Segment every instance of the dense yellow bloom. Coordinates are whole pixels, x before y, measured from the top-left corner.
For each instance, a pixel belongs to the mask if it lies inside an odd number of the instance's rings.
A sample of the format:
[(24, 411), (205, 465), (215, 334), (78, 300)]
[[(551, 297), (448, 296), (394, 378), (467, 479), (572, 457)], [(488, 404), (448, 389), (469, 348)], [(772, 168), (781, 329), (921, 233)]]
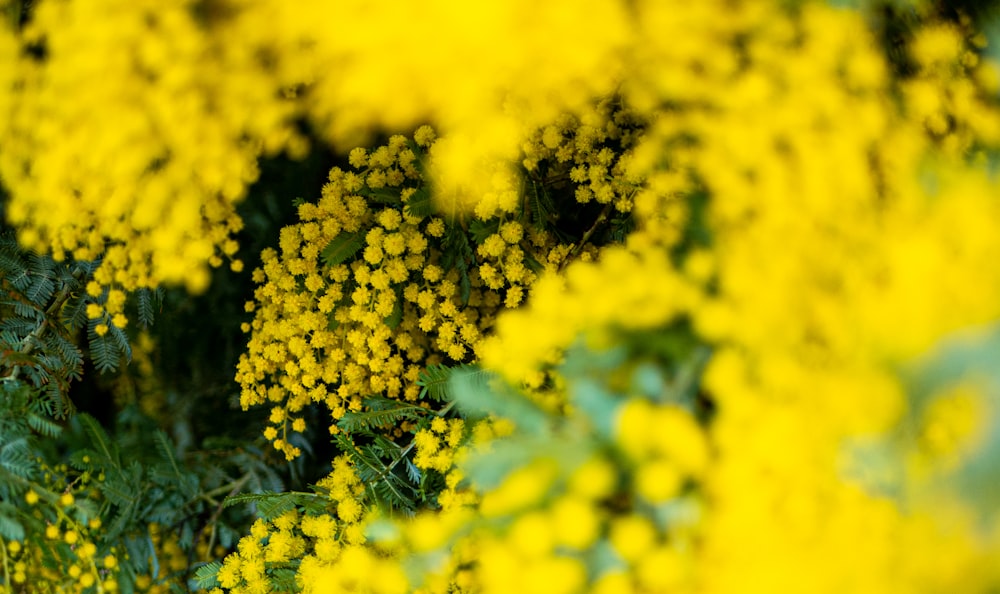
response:
[[(360, 143), (375, 125), (395, 132), (431, 120), (409, 139), (393, 134), (384, 146), (349, 151), (350, 170), (334, 169), (316, 203), (305, 202), (257, 271), (248, 349), (237, 370), (242, 405), (271, 408), (266, 437), (291, 460), (307, 406), (320, 403), (330, 411), (330, 430), (373, 395), (420, 404), (417, 376), (431, 364), (479, 362), (515, 386), (529, 386), (536, 401), (578, 423), (548, 437), (554, 444), (583, 434), (604, 448), (567, 471), (555, 452), (542, 451), (489, 487), (466, 485), (462, 440), (491, 430), (428, 414), (419, 429), (407, 426), (417, 469), (444, 475), (440, 512), (405, 523), (397, 542), (371, 540), (364, 485), (344, 458), (319, 485), (329, 493), (325, 515), (285, 515), (257, 523), (218, 572), (221, 586), (236, 592), (267, 592), (274, 565), (296, 560), (303, 591), (442, 592), (987, 592), (998, 582), (999, 530), (933, 484), (980, 448), (990, 403), (975, 385), (949, 386), (917, 412), (899, 370), (954, 332), (1000, 320), (1000, 203), (985, 152), (1000, 143), (996, 65), (986, 64), (968, 21), (923, 23), (900, 47), (913, 72), (895, 74), (860, 13), (813, 1), (591, 2), (585, 11), (567, 1), (392, 4), (236, 0), (197, 18), (193, 2), (44, 1), (20, 40), (0, 31), (0, 59), (16, 66), (1, 73), (0, 171), (13, 196), (6, 212), (26, 245), (64, 256), (105, 259), (89, 295), (108, 297), (86, 311), (99, 335), (126, 324), (123, 290), (172, 282), (203, 289), (208, 268), (235, 254), (236, 210), (262, 153), (303, 150), (289, 123), (302, 114), (342, 150)], [(597, 350), (642, 334), (678, 331), (712, 352), (706, 368), (690, 371), (711, 412), (680, 401), (682, 369), (650, 394), (616, 394), (610, 430), (573, 409), (558, 366), (575, 341)], [(896, 455), (894, 493), (848, 473), (852, 445), (891, 442), (901, 421), (915, 416), (915, 449)], [(572, 220), (580, 242), (571, 245), (540, 229), (566, 213), (544, 215), (538, 187), (567, 195), (596, 221)], [(80, 544), (75, 527), (52, 523), (45, 532), (51, 541)], [(616, 246), (596, 251), (591, 239), (618, 220)], [(45, 38), (47, 58), (19, 55), (17, 45)], [(428, 215), (430, 187), (447, 218)], [(80, 585), (96, 577), (73, 564)], [(540, 172), (560, 167), (558, 180)]]
[[(411, 402), (418, 400), (417, 373), (427, 365), (470, 362), (502, 309), (518, 307), (542, 270), (553, 272), (563, 264), (594, 249), (588, 236), (576, 247), (557, 242), (554, 234), (526, 227), (531, 206), (525, 206), (527, 198), (514, 193), (515, 206), (523, 211), (497, 214), (493, 210), (468, 222), (453, 219), (449, 224), (426, 214), (429, 186), (422, 169), (437, 145), (430, 127), (421, 127), (413, 141), (397, 134), (372, 151), (354, 152), (351, 160), (359, 171), (331, 170), (319, 201), (299, 206), (300, 223), (281, 229), (277, 250), (267, 248), (262, 254), (263, 266), (253, 273), (258, 289), (246, 308), (255, 318), (244, 328), (251, 333), (246, 354), (241, 357), (237, 371), (243, 407), (270, 405), (270, 424), (264, 435), (291, 460), (300, 453), (291, 436), (306, 429), (301, 410), (314, 403), (325, 404), (334, 422), (363, 408), (363, 398), (374, 394)], [(452, 466), (453, 449), (463, 428), (455, 424), (447, 433), (448, 448), (432, 445), (429, 435), (418, 435), (417, 465), (444, 473)], [(598, 124), (618, 113), (606, 105), (591, 113)], [(569, 119), (564, 126), (569, 139), (584, 126)], [(532, 176), (530, 183), (547, 184), (558, 174)], [(593, 134), (601, 142), (621, 141), (620, 135)], [(538, 154), (539, 162), (556, 161), (555, 156)], [(569, 154), (585, 160), (585, 153), (572, 150)]]
[[(56, 257), (96, 258), (107, 250), (97, 281), (131, 288), (181, 282), (194, 291), (203, 289), (208, 281), (208, 263), (242, 225), (233, 208), (257, 174), (255, 162), (263, 143), (271, 150), (285, 146), (269, 137), (288, 135), (289, 107), (271, 99), (261, 102), (267, 91), (254, 85), (250, 57), (222, 51), (224, 41), (195, 20), (190, 1), (127, 3), (111, 1), (84, 4), (56, 0), (40, 3), (23, 35), (23, 43), (45, 42), (45, 59), (24, 55), (18, 60), (5, 60), (5, 76), (16, 75), (21, 86), (11, 100), (7, 91), (0, 93), (6, 127), (0, 141), (0, 171), (13, 196), (6, 215), (21, 228), (20, 239), (29, 247), (52, 251)], [(65, 101), (68, 92), (75, 100)]]

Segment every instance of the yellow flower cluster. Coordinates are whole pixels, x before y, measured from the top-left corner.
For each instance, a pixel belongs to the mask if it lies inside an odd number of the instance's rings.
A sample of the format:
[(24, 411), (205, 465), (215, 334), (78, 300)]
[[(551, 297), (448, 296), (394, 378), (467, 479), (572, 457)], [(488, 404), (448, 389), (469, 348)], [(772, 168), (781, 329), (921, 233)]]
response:
[[(351, 171), (334, 169), (318, 203), (305, 203), (257, 272), (249, 345), (237, 372), (243, 406), (271, 406), (267, 436), (290, 460), (300, 453), (291, 434), (305, 430), (304, 407), (323, 402), (336, 421), (374, 394), (416, 402), (420, 370), (437, 363), (480, 361), (516, 385), (539, 386), (578, 338), (595, 347), (628, 339), (629, 331), (679, 332), (714, 349), (699, 388), (715, 407), (710, 423), (665, 398), (626, 398), (604, 451), (571, 465), (539, 450), (500, 482), (468, 497), (459, 423), (441, 418), (413, 435), (418, 465), (447, 475), (443, 513), (420, 516), (383, 544), (366, 539), (361, 483), (343, 458), (335, 463), (324, 514), (293, 510), (257, 524), (218, 574), (224, 589), (265, 593), (276, 580), (304, 590), (403, 592), (420, 582), (427, 591), (666, 592), (987, 592), (999, 581), (1000, 530), (994, 517), (984, 525), (961, 501), (921, 491), (980, 444), (983, 398), (967, 385), (937, 396), (921, 414), (916, 453), (905, 452), (892, 493), (851, 475), (851, 445), (888, 440), (911, 403), (898, 369), (955, 331), (1000, 319), (997, 181), (985, 170), (983, 149), (1000, 144), (997, 67), (981, 60), (982, 39), (964, 23), (927, 23), (902, 48), (915, 71), (894, 75), (860, 13), (816, 1), (590, 2), (585, 12), (569, 2), (486, 1), (469, 6), (438, 0), (413, 5), (239, 0), (224, 4), (45, 0), (19, 42), (46, 50), (24, 52), (1, 77), (0, 166), (13, 198), (5, 211), (25, 244), (66, 256), (105, 259), (90, 296), (108, 295), (90, 314), (104, 325), (124, 326), (118, 290), (181, 281), (194, 291), (206, 286), (208, 266), (236, 253), (234, 211), (262, 151), (302, 149), (287, 122), (307, 113), (327, 137), (351, 147), (372, 123), (398, 129), (431, 119), (444, 134), (439, 141), (429, 128), (350, 155)], [(587, 262), (568, 262), (586, 251), (529, 227), (541, 216), (540, 187), (603, 210), (601, 218), (635, 216), (636, 232)], [(76, 555), (86, 535), (61, 517), (50, 539)], [(5, 542), (13, 581), (33, 576), (29, 553)], [(476, 215), (430, 216), (430, 180), (436, 195)], [(67, 588), (104, 577), (67, 557)], [(580, 447), (581, 423), (545, 442)], [(552, 393), (570, 403), (573, 393), (554, 378)], [(565, 167), (565, 181), (547, 180), (552, 162)], [(18, 53), (0, 32), (0, 58)], [(595, 227), (573, 220), (585, 242)], [(593, 97), (615, 97), (590, 110)]]
[[(194, 292), (205, 288), (209, 280), (208, 265), (217, 266), (237, 252), (233, 234), (243, 226), (233, 207), (257, 175), (256, 160), (263, 150), (287, 148), (301, 152), (301, 142), (293, 138), (289, 123), (295, 108), (280, 101), (255, 78), (256, 58), (227, 48), (225, 38), (214, 34), (189, 0), (126, 3), (110, 0), (83, 4), (54, 0), (40, 3), (17, 41), (25, 49), (18, 58), (5, 59), (0, 104), (5, 125), (0, 130), (0, 172), (13, 197), (4, 214), (20, 228), (19, 239), (28, 248), (51, 252), (56, 258), (103, 259), (95, 278), (103, 286), (118, 286), (128, 290), (165, 283), (182, 284)], [(10, 40), (4, 30), (0, 51), (9, 50)]]
[(463, 441), (465, 426), (465, 421), (459, 418), (448, 420), (436, 416), (428, 429), (421, 429), (414, 433), (413, 441), (415, 445), (415, 451), (414, 464), (420, 469), (433, 469), (443, 474), (448, 472), (453, 466), (455, 461), (454, 451)]
[[(452, 542), (453, 556), (424, 584), (432, 591), (544, 588), (548, 591), (807, 591), (947, 589), (947, 583), (976, 591), (996, 577), (988, 568), (1000, 544), (980, 537), (962, 507), (918, 505), (910, 510), (844, 474), (845, 443), (888, 432), (899, 421), (905, 395), (894, 366), (925, 351), (949, 332), (1000, 317), (1000, 282), (984, 273), (1000, 254), (991, 232), (999, 217), (994, 181), (964, 163), (970, 147), (995, 143), (995, 113), (982, 91), (989, 78), (956, 30), (938, 24), (919, 34), (911, 47), (919, 71), (902, 85), (901, 107), (890, 100), (894, 82), (856, 13), (807, 3), (794, 15), (764, 3), (727, 6), (726, 19), (714, 3), (685, 6), (638, 3), (643, 63), (622, 87), (622, 97), (640, 113), (656, 110), (647, 130), (628, 139), (631, 155), (572, 154), (581, 133), (567, 134), (566, 118), (535, 133), (523, 166), (532, 172), (534, 154), (573, 163), (570, 180), (598, 185), (576, 195), (618, 205), (645, 179), (634, 200), (639, 227), (623, 248), (604, 249), (594, 263), (572, 263), (557, 275), (554, 268), (534, 284), (528, 307), (498, 316), (496, 335), (475, 348), (484, 363), (517, 384), (555, 363), (581, 332), (598, 345), (616, 336), (608, 328), (649, 329), (688, 319), (697, 338), (716, 346), (702, 385), (719, 410), (707, 432), (682, 408), (633, 401), (622, 409), (619, 443), (634, 474), (627, 480), (611, 470), (610, 484), (654, 507), (677, 510), (669, 535), (651, 515), (630, 508), (608, 515), (616, 500), (589, 506), (559, 482), (551, 464), (533, 464), (515, 472), (497, 489), (414, 523), (406, 545), (419, 554)], [(976, 399), (960, 394), (930, 409), (920, 447), (944, 458), (974, 446)], [(422, 467), (448, 469), (454, 454), (441, 448), (447, 427), (430, 428), (414, 436)], [(566, 550), (587, 548), (604, 537), (614, 550), (620, 565), (596, 571)], [(472, 505), (482, 517), (508, 517), (510, 523), (465, 536), (457, 515)], [(481, 258), (499, 258), (518, 233), (503, 223), (477, 247)], [(483, 199), (482, 213), (504, 212), (496, 193)], [(922, 81), (938, 94), (933, 110), (919, 89)], [(689, 498), (691, 483), (704, 490), (704, 501)]]
[(917, 469), (928, 474), (953, 469), (983, 446), (984, 437), (988, 429), (987, 421), (993, 413), (988, 392), (989, 388), (967, 382), (952, 386), (933, 396), (919, 419), (917, 432), (918, 448), (913, 454), (917, 459), (913, 461)]
[(344, 148), (366, 143), (373, 124), (397, 131), (426, 120), (434, 121), (449, 137), (438, 149), (439, 191), (450, 195), (454, 189), (469, 189), (458, 200), (474, 205), (482, 189), (490, 187), (490, 175), (482, 176), (496, 157), (514, 158), (525, 134), (554, 119), (559, 112), (583, 110), (592, 97), (613, 93), (620, 62), (618, 51), (629, 43), (629, 10), (618, 1), (600, 0), (580, 12), (571, 0), (558, 0), (544, 4), (490, 0), (469, 5), (447, 0), (434, 0), (411, 6), (372, 6), (362, 2), (332, 4), (313, 0), (291, 6), (277, 0), (242, 0), (227, 5), (237, 16), (226, 23), (226, 35), (246, 51), (272, 56), (269, 88), (301, 88), (303, 104), (323, 133)]
[(124, 313), (127, 297), (126, 293), (119, 288), (106, 289), (96, 280), (91, 280), (86, 287), (87, 295), (93, 300), (87, 304), (86, 312), (88, 319), (92, 321), (96, 335), (105, 336), (112, 326), (121, 329), (126, 327), (128, 320)]
[[(396, 522), (397, 529), (379, 542), (403, 556), (404, 566), (421, 568), (414, 573), (418, 593), (455, 592), (636, 592), (682, 591), (693, 585), (692, 563), (696, 555), (700, 501), (697, 488), (711, 461), (705, 431), (686, 409), (676, 404), (654, 403), (643, 397), (613, 400), (615, 420), (607, 435), (596, 427), (609, 420), (586, 419), (579, 413), (570, 414), (566, 434), (554, 433), (544, 448), (534, 449), (494, 487), (475, 486), (477, 505), (422, 514), (411, 520)], [(463, 460), (464, 469), (474, 474), (493, 463), (482, 448), (511, 446), (510, 442), (478, 441), (473, 450), (481, 458)], [(538, 443), (539, 436), (513, 431), (514, 443)]]
[[(530, 172), (536, 171), (540, 162), (566, 164), (569, 169), (569, 179), (576, 184), (574, 191), (578, 202), (584, 205), (592, 201), (605, 205), (611, 204), (619, 213), (631, 212), (633, 195), (639, 190), (641, 179), (631, 175), (628, 165), (630, 157), (629, 151), (641, 137), (646, 125), (637, 113), (627, 108), (620, 95), (601, 100), (593, 108), (583, 111), (579, 115), (563, 114), (555, 122), (538, 129), (522, 145), (522, 166)], [(477, 212), (486, 201), (481, 200), (476, 204)]]
[[(14, 38), (6, 28), (0, 33), (0, 56), (7, 57), (0, 85), (0, 172), (13, 197), (6, 214), (19, 227), (22, 244), (63, 257), (104, 258), (97, 280), (129, 290), (172, 282), (200, 292), (209, 281), (208, 269), (235, 255), (234, 235), (243, 225), (233, 208), (257, 176), (256, 158), (282, 150), (301, 156), (308, 147), (293, 125), (298, 116), (309, 115), (324, 135), (343, 146), (359, 143), (373, 124), (397, 128), (432, 119), (450, 135), (437, 150), (441, 189), (486, 189), (479, 171), (500, 157), (513, 157), (525, 135), (563, 110), (581, 111), (592, 97), (613, 92), (620, 48), (629, 42), (628, 13), (619, 2), (601, 1), (578, 13), (568, 0), (547, 5), (493, 0), (457, 10), (452, 0), (438, 0), (408, 9), (310, 1), (293, 6), (276, 0), (244, 0), (207, 8), (192, 0), (129, 2), (106, 0), (82, 5), (64, 0), (40, 2), (27, 27)], [(413, 24), (424, 22), (448, 33), (427, 44), (427, 28)]]
[(299, 494), (308, 501), (268, 520), (258, 519), (252, 527), (251, 533), (240, 540), (236, 551), (226, 557), (217, 575), (220, 587), (235, 594), (254, 594), (271, 591), (274, 583), (286, 583), (278, 590), (288, 590), (298, 579), (306, 591), (353, 591), (364, 583), (384, 584), (380, 587), (370, 586), (380, 594), (393, 594), (406, 591), (392, 586), (401, 576), (401, 570), (375, 558), (365, 546), (364, 509), (359, 502), (365, 488), (345, 456), (333, 460), (333, 471), (316, 485), (325, 495)]
[[(416, 383), (420, 371), (430, 364), (470, 362), (483, 335), (489, 332), (499, 311), (519, 305), (541, 269), (554, 269), (575, 255), (585, 257), (593, 240), (584, 237), (578, 249), (556, 242), (554, 235), (527, 223), (523, 196), (517, 195), (516, 209), (487, 220), (456, 217), (449, 221), (423, 213), (429, 212), (429, 195), (423, 171), (437, 144), (433, 130), (425, 126), (417, 130), (412, 141), (398, 135), (371, 151), (359, 147), (350, 152), (351, 171), (333, 168), (318, 203), (302, 203), (299, 208), (300, 223), (282, 229), (277, 250), (267, 248), (262, 255), (263, 265), (252, 274), (259, 286), (245, 308), (255, 316), (243, 329), (251, 333), (247, 353), (240, 358), (236, 378), (242, 387), (241, 406), (272, 406), (266, 437), (291, 460), (300, 453), (291, 436), (306, 430), (302, 410), (313, 402), (326, 404), (335, 422), (349, 411), (361, 411), (364, 397), (375, 394), (398, 400), (417, 401), (420, 390)], [(584, 159), (588, 151), (573, 149), (568, 154)]]
[[(600, 341), (608, 326), (653, 327), (689, 318), (699, 339), (717, 345), (702, 385), (718, 407), (709, 436), (718, 458), (703, 473), (709, 508), (701, 526), (699, 554), (684, 564), (701, 592), (760, 591), (929, 591), (952, 588), (980, 591), (998, 576), (989, 567), (1000, 550), (996, 536), (983, 536), (959, 505), (938, 503), (907, 509), (843, 475), (845, 443), (892, 431), (906, 402), (896, 365), (923, 353), (951, 332), (1000, 318), (1000, 280), (986, 263), (1000, 255), (1000, 245), (992, 231), (1000, 220), (995, 181), (967, 163), (971, 147), (995, 144), (997, 111), (970, 72), (977, 63), (959, 32), (940, 24), (918, 34), (911, 50), (921, 69), (904, 87), (902, 110), (892, 103), (885, 64), (859, 32), (865, 29), (857, 13), (806, 3), (796, 18), (754, 4), (738, 5), (726, 19), (708, 18), (712, 3), (693, 7), (643, 5), (649, 17), (651, 68), (626, 97), (641, 105), (657, 96), (681, 107), (661, 114), (635, 151), (635, 166), (649, 171), (649, 188), (635, 199), (640, 230), (628, 239), (629, 250), (606, 249), (595, 264), (571, 264), (562, 276), (540, 280), (526, 309), (499, 318), (496, 335), (480, 349), (484, 363), (515, 381), (555, 360), (581, 331)], [(976, 399), (961, 394), (931, 408), (921, 447), (942, 456), (974, 446)], [(706, 235), (673, 262), (656, 249), (677, 243), (676, 231), (662, 220), (678, 193), (708, 198), (699, 214)], [(938, 95), (934, 110), (927, 109), (911, 88), (926, 83)], [(671, 489), (666, 468), (659, 479), (637, 489)], [(718, 39), (746, 39), (746, 44), (718, 43)], [(903, 477), (904, 488), (914, 489), (914, 478)]]
[(1000, 141), (1000, 117), (992, 110), (983, 109), (983, 91), (996, 91), (1000, 86), (996, 64), (980, 63), (978, 51), (985, 47), (986, 41), (982, 33), (972, 30), (969, 19), (963, 16), (958, 23), (936, 23), (917, 31), (911, 45), (911, 55), (918, 71), (901, 86), (906, 99), (907, 116), (916, 123), (922, 124), (947, 154), (958, 155), (966, 153), (977, 143), (995, 144)]

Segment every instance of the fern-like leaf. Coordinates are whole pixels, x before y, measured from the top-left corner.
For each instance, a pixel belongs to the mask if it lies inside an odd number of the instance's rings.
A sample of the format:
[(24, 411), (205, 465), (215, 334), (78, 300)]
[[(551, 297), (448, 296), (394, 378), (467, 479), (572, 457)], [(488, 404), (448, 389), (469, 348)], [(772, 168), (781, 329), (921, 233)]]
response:
[(300, 589), (296, 581), (296, 569), (292, 568), (276, 568), (271, 571), (271, 584), (274, 592), (294, 592)]
[(490, 236), (498, 232), (500, 223), (499, 219), (495, 218), (487, 221), (475, 220), (470, 223), (469, 230), (473, 240), (477, 244), (482, 244)]
[(62, 322), (69, 330), (74, 332), (85, 326), (88, 320), (86, 309), (88, 300), (82, 296), (71, 296), (62, 310), (61, 315)]
[(45, 437), (54, 438), (58, 436), (62, 431), (62, 427), (54, 422), (34, 412), (29, 412), (26, 416), (27, 423), (33, 431)]
[(201, 590), (208, 590), (219, 586), (217, 575), (222, 566), (219, 561), (212, 561), (197, 568), (194, 578), (197, 588)]
[(339, 428), (350, 433), (388, 428), (394, 426), (401, 420), (416, 420), (423, 417), (427, 413), (427, 409), (402, 402), (384, 398), (367, 398), (364, 406), (369, 409), (361, 412), (347, 412), (338, 423)]
[(97, 320), (91, 320), (88, 331), (90, 354), (96, 368), (102, 373), (114, 371), (122, 364), (123, 360), (127, 363), (131, 358), (131, 350), (127, 336), (124, 331), (112, 325), (108, 326), (108, 332), (103, 336), (96, 333)]
[(334, 238), (325, 246), (320, 255), (323, 262), (326, 266), (335, 266), (343, 263), (357, 253), (364, 243), (365, 239), (365, 232), (359, 231), (352, 233), (344, 232), (338, 235)]
[(27, 437), (21, 437), (8, 441), (0, 448), (0, 466), (5, 470), (11, 474), (23, 478), (33, 478), (36, 467), (32, 458), (32, 453)]
[(153, 440), (158, 452), (168, 464), (173, 475), (177, 480), (181, 480), (183, 476), (180, 469), (180, 466), (175, 456), (174, 447), (169, 438), (164, 431), (157, 429), (153, 435)]
[(153, 289), (143, 288), (136, 292), (137, 307), (139, 323), (145, 328), (149, 328), (153, 325), (156, 314), (159, 310), (162, 304), (163, 292), (162, 288)]
[(298, 492), (264, 492), (235, 495), (227, 497), (223, 504), (224, 508), (242, 504), (253, 504), (256, 508), (258, 516), (269, 520), (277, 517), (301, 505), (305, 505), (317, 499), (322, 499), (324, 506), (327, 499), (315, 494)]
[(25, 531), (24, 527), (16, 517), (17, 511), (16, 507), (6, 502), (0, 503), (0, 536), (9, 541), (22, 541), (25, 537)]
[(405, 470), (410, 481), (415, 484), (420, 484), (423, 477), (422, 471), (407, 457), (403, 459), (403, 462)]
[(121, 467), (121, 462), (120, 453), (116, 444), (113, 443), (104, 429), (93, 417), (85, 413), (79, 413), (76, 417), (83, 426), (84, 430), (91, 440), (93, 448), (97, 455), (109, 464), (117, 467)]
[(430, 189), (426, 187), (420, 187), (412, 194), (407, 199), (405, 204), (404, 211), (407, 216), (418, 217), (424, 217), (429, 216), (433, 213), (432, 202), (432, 197)]
[(531, 190), (528, 194), (532, 223), (538, 229), (546, 229), (548, 226), (555, 208), (554, 202), (543, 184), (529, 177), (529, 182), (531, 186)]
[(487, 372), (473, 367), (455, 371), (449, 379), (449, 392), (457, 405), (468, 417), (479, 418), (493, 414), (510, 419), (517, 419), (518, 428), (530, 433), (543, 433), (549, 426), (549, 415), (526, 397), (511, 390), (505, 390), (494, 385), (493, 376)]
[(373, 188), (365, 187), (358, 193), (362, 196), (370, 200), (368, 201), (383, 204), (399, 204), (401, 200), (400, 195), (400, 187), (384, 186), (379, 188)]
[[(414, 499), (415, 487), (397, 474), (395, 470), (402, 457), (406, 455), (399, 446), (384, 439), (380, 441), (378, 435), (374, 444), (359, 446), (355, 445), (347, 435), (340, 433), (336, 438), (339, 446), (352, 459), (369, 496), (375, 503), (387, 511), (404, 511), (408, 513), (415, 510), (416, 504)], [(394, 458), (388, 463), (385, 462), (382, 457)], [(390, 456), (391, 452), (397, 455), (394, 457)]]
[(439, 402), (453, 401), (452, 387), (448, 382), (455, 372), (473, 372), (482, 375), (483, 381), (489, 377), (488, 373), (471, 364), (466, 364), (449, 367), (445, 365), (430, 365), (419, 373), (416, 385), (422, 388), (419, 395), (420, 399), (429, 399)]
[(31, 277), (31, 282), (24, 292), (24, 295), (34, 304), (43, 308), (55, 292), (55, 284), (52, 271), (45, 259), (39, 258), (31, 253), (31, 262), (33, 266)]

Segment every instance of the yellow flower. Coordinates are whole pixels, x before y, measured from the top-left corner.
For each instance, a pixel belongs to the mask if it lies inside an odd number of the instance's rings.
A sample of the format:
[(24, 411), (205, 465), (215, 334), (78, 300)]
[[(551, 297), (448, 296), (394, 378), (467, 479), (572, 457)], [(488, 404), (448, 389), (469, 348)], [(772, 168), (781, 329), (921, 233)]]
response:
[(434, 130), (430, 126), (424, 125), (418, 128), (414, 133), (414, 139), (419, 146), (426, 147), (430, 146), (434, 141), (436, 136)]
[(555, 502), (552, 507), (553, 529), (557, 543), (579, 550), (584, 550), (590, 547), (596, 540), (599, 534), (600, 524), (598, 512), (590, 502), (582, 498), (564, 497)]
[(657, 460), (643, 463), (637, 471), (635, 488), (639, 495), (653, 503), (660, 503), (676, 496), (683, 484), (683, 477), (674, 464), (665, 460)]
[(654, 546), (657, 538), (655, 529), (645, 517), (630, 515), (614, 519), (611, 524), (610, 541), (616, 552), (626, 561), (634, 562)]
[(355, 522), (360, 519), (363, 510), (358, 501), (353, 498), (347, 498), (340, 501), (337, 505), (337, 514), (340, 519), (347, 523)]

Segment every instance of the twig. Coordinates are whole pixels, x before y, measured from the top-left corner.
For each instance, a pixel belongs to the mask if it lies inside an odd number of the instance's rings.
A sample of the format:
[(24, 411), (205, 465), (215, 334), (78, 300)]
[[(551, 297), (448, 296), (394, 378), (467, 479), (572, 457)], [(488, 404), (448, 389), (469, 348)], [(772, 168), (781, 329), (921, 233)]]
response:
[(593, 224), (584, 234), (578, 243), (577, 242), (560, 265), (558, 270), (561, 270), (581, 252), (584, 247), (596, 231), (599, 226), (606, 221), (613, 205), (608, 202), (605, 206)]

